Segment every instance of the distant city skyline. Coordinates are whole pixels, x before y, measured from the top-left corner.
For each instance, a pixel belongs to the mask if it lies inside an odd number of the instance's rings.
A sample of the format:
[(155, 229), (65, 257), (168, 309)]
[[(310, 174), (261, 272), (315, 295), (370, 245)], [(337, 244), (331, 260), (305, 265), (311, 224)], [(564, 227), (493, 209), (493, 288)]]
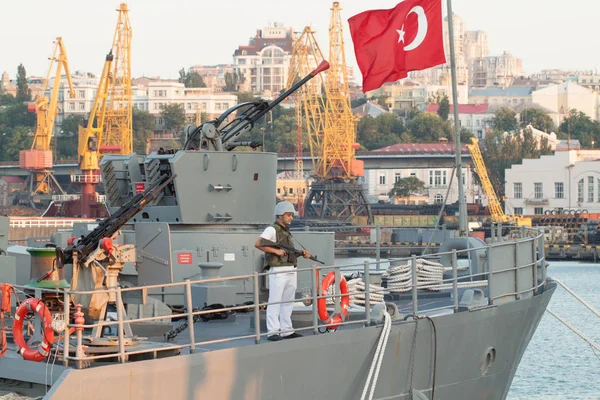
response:
[[(238, 0), (226, 0), (219, 2), (195, 2), (183, 0), (164, 2), (157, 0), (133, 0), (128, 2), (133, 33), (132, 58), (132, 73), (134, 77), (147, 76), (159, 76), (165, 79), (177, 79), (179, 69), (200, 65), (231, 64), (234, 50), (255, 35), (256, 31), (276, 22), (300, 31), (307, 25), (312, 26), (324, 54), (328, 54), (328, 28), (332, 2), (325, 0), (305, 0), (299, 3), (291, 0), (259, 0), (251, 3)], [(513, 55), (522, 59), (525, 73), (532, 74), (543, 69), (592, 70), (600, 64), (600, 59), (590, 40), (595, 23), (595, 16), (600, 14), (600, 3), (589, 0), (571, 0), (566, 9), (541, 0), (508, 0), (485, 3), (475, 0), (453, 0), (453, 11), (465, 22), (467, 30), (482, 30), (488, 32), (490, 55), (499, 55), (504, 51), (510, 51)], [(11, 79), (15, 78), (18, 65), (23, 63), (29, 76), (45, 76), (54, 38), (61, 35), (66, 46), (71, 70), (100, 73), (107, 53), (111, 45), (116, 24), (118, 1), (85, 2), (70, 0), (11, 2), (1, 0), (0, 5), (9, 12), (4, 14), (0, 24), (0, 37), (5, 38), (0, 63), (0, 73), (7, 70)], [(341, 2), (343, 20), (368, 9), (393, 8), (398, 1), (373, 0), (369, 2), (349, 0)], [(357, 66), (349, 30), (346, 22), (344, 32), (347, 65), (354, 68), (357, 82), (361, 82), (362, 78)], [(446, 16), (446, 0), (442, 0)]]

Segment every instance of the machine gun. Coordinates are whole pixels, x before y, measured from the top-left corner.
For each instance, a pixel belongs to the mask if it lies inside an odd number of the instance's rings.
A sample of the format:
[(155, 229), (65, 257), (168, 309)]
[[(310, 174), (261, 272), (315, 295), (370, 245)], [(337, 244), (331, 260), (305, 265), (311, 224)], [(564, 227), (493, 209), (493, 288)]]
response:
[(149, 187), (143, 192), (138, 194), (133, 197), (113, 214), (100, 223), (92, 232), (70, 245), (63, 249), (56, 247), (56, 253), (57, 267), (62, 268), (65, 264), (72, 263), (74, 253), (76, 253), (79, 262), (84, 262), (89, 255), (97, 249), (100, 241), (104, 238), (111, 238), (117, 231), (146, 206), (168, 185), (178, 176), (175, 174), (170, 177), (164, 176)]
[[(206, 149), (218, 151), (231, 150), (238, 146), (248, 145), (254, 142), (236, 142), (235, 139), (241, 135), (250, 131), (258, 120), (265, 115), (277, 105), (315, 76), (329, 68), (329, 63), (325, 60), (320, 63), (318, 67), (270, 103), (265, 101), (246, 102), (235, 106), (229, 109), (216, 119), (203, 123), (199, 128), (191, 124), (185, 127), (186, 140), (182, 150), (191, 150)], [(235, 118), (229, 122), (225, 121), (235, 112), (237, 112)]]
[[(303, 250), (296, 249), (295, 247), (291, 246), (284, 246), (286, 245), (276, 243), (265, 239), (261, 239), (261, 245), (263, 246), (267, 246), (271, 247), (278, 248), (291, 252), (294, 252), (296, 256), (302, 256), (303, 254)], [(311, 260), (319, 263), (323, 265), (325, 265), (325, 263), (319, 260), (318, 260), (316, 255), (312, 255), (308, 258)]]

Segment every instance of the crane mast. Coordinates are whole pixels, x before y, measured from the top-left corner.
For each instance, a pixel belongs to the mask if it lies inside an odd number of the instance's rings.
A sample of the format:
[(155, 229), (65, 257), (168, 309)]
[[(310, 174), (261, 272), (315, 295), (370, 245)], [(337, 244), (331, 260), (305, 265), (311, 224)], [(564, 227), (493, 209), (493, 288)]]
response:
[(113, 40), (114, 58), (112, 65), (112, 81), (110, 86), (108, 110), (106, 114), (105, 129), (103, 141), (104, 152), (120, 154), (129, 154), (133, 152), (132, 139), (132, 98), (131, 75), (131, 47), (132, 31), (128, 14), (128, 7), (126, 3), (122, 3), (118, 9), (119, 15)]
[[(297, 135), (295, 165), (295, 174), (294, 178), (297, 183), (296, 191), (298, 211), (302, 217), (304, 213), (304, 197), (302, 191), (306, 186), (300, 183), (305, 182), (303, 160), (303, 126), (306, 126), (313, 165), (317, 165), (321, 160), (324, 117), (324, 102), (322, 94), (324, 83), (320, 75), (300, 88), (294, 97), (296, 112)], [(325, 59), (314, 36), (314, 32), (308, 25), (294, 44), (291, 59), (287, 85), (288, 90), (298, 80), (312, 71)]]
[(81, 193), (80, 215), (92, 216), (92, 205), (98, 201), (95, 186), (101, 182), (99, 171), (99, 164), (102, 154), (108, 153), (119, 154), (130, 154), (132, 150), (132, 101), (131, 78), (131, 40), (132, 34), (128, 14), (128, 5), (123, 2), (117, 10), (119, 15), (111, 49), (106, 57), (93, 106), (85, 126), (80, 126), (78, 142), (79, 165), (82, 175), (71, 175), (71, 181), (82, 186)]
[[(57, 37), (52, 55), (48, 71), (43, 84), (42, 95), (37, 97), (34, 103), (29, 106), (28, 110), (36, 112), (36, 129), (32, 145), (30, 150), (24, 150), (20, 152), (20, 167), (30, 170), (30, 174), (24, 184), (23, 192), (28, 201), (35, 207), (39, 199), (56, 192), (65, 193), (53, 175), (51, 170), (53, 161), (52, 144), (53, 132), (55, 119), (59, 109), (58, 100), (63, 69), (69, 86), (69, 94), (73, 99), (75, 95), (72, 83), (66, 50), (61, 37)], [(55, 63), (56, 68), (52, 90), (49, 98), (45, 95)]]
[(356, 142), (357, 121), (352, 112), (350, 101), (350, 95), (345, 57), (342, 20), (340, 2), (333, 2), (329, 31), (329, 58), (331, 67), (328, 72), (325, 85), (325, 98), (323, 112), (323, 134), (319, 139), (319, 161), (313, 164), (316, 181), (312, 185), (304, 206), (306, 217), (311, 218), (344, 220), (350, 222), (358, 216), (368, 216), (368, 223), (373, 223), (370, 207), (358, 178), (364, 175), (363, 162), (355, 159), (355, 150), (360, 147)]

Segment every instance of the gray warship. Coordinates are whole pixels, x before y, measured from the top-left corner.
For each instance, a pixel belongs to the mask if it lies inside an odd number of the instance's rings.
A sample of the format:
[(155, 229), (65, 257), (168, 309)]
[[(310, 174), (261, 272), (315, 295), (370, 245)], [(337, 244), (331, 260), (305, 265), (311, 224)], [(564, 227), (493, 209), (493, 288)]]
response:
[(7, 244), (8, 221), (0, 217), (0, 280), (2, 284), (2, 356), (0, 360), (0, 390), (51, 399), (394, 399), (505, 399), (515, 373), (557, 284), (546, 276), (542, 233), (528, 228), (501, 227), (488, 243), (474, 237), (447, 240), (436, 255), (391, 260), (386, 270), (373, 263), (341, 267), (335, 264), (333, 232), (294, 231), (294, 237), (323, 264), (301, 258), (298, 268), (298, 291), (293, 314), (294, 327), (305, 336), (276, 342), (266, 341), (265, 316), (268, 288), (262, 253), (253, 247), (258, 236), (274, 219), (277, 155), (270, 152), (236, 151), (236, 147), (253, 145), (239, 140), (258, 118), (323, 69), (323, 65), (273, 102), (241, 103), (216, 120), (187, 128), (186, 147), (177, 151), (163, 151), (148, 155), (104, 156), (100, 167), (111, 216), (102, 221), (81, 223), (29, 248)]

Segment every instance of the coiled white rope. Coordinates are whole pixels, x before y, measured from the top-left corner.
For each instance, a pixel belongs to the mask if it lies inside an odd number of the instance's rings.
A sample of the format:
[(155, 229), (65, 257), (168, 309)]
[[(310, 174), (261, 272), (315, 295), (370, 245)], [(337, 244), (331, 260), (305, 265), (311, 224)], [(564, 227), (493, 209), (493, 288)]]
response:
[[(443, 283), (443, 273), (452, 270), (452, 268), (445, 268), (442, 264), (432, 261), (424, 259), (416, 259), (417, 281), (416, 285), (418, 289), (435, 291), (450, 289), (453, 287), (452, 283)], [(382, 275), (382, 279), (386, 284), (387, 290), (391, 293), (402, 293), (411, 292), (413, 285), (411, 263), (408, 264), (391, 267)], [(467, 288), (485, 286), (488, 284), (487, 280), (463, 282), (458, 283), (458, 288)], [(456, 270), (465, 270), (469, 268), (468, 266), (461, 266)]]
[[(366, 286), (364, 280), (361, 278), (350, 279), (347, 283), (350, 300), (350, 304), (365, 305), (366, 293)], [(384, 293), (385, 289), (377, 285), (371, 284), (369, 285), (370, 293), (370, 303), (372, 304), (384, 302)], [(328, 289), (326, 295), (328, 296), (326, 302), (327, 305), (335, 305), (335, 300), (334, 296), (336, 292), (336, 285), (331, 285)]]
[[(361, 400), (365, 400), (369, 385), (371, 388), (368, 399), (372, 400), (377, 382), (383, 358), (391, 329), (391, 317), (388, 312), (384, 310), (384, 323), (374, 356), (364, 388), (361, 396)], [(371, 385), (371, 379), (373, 380)]]

